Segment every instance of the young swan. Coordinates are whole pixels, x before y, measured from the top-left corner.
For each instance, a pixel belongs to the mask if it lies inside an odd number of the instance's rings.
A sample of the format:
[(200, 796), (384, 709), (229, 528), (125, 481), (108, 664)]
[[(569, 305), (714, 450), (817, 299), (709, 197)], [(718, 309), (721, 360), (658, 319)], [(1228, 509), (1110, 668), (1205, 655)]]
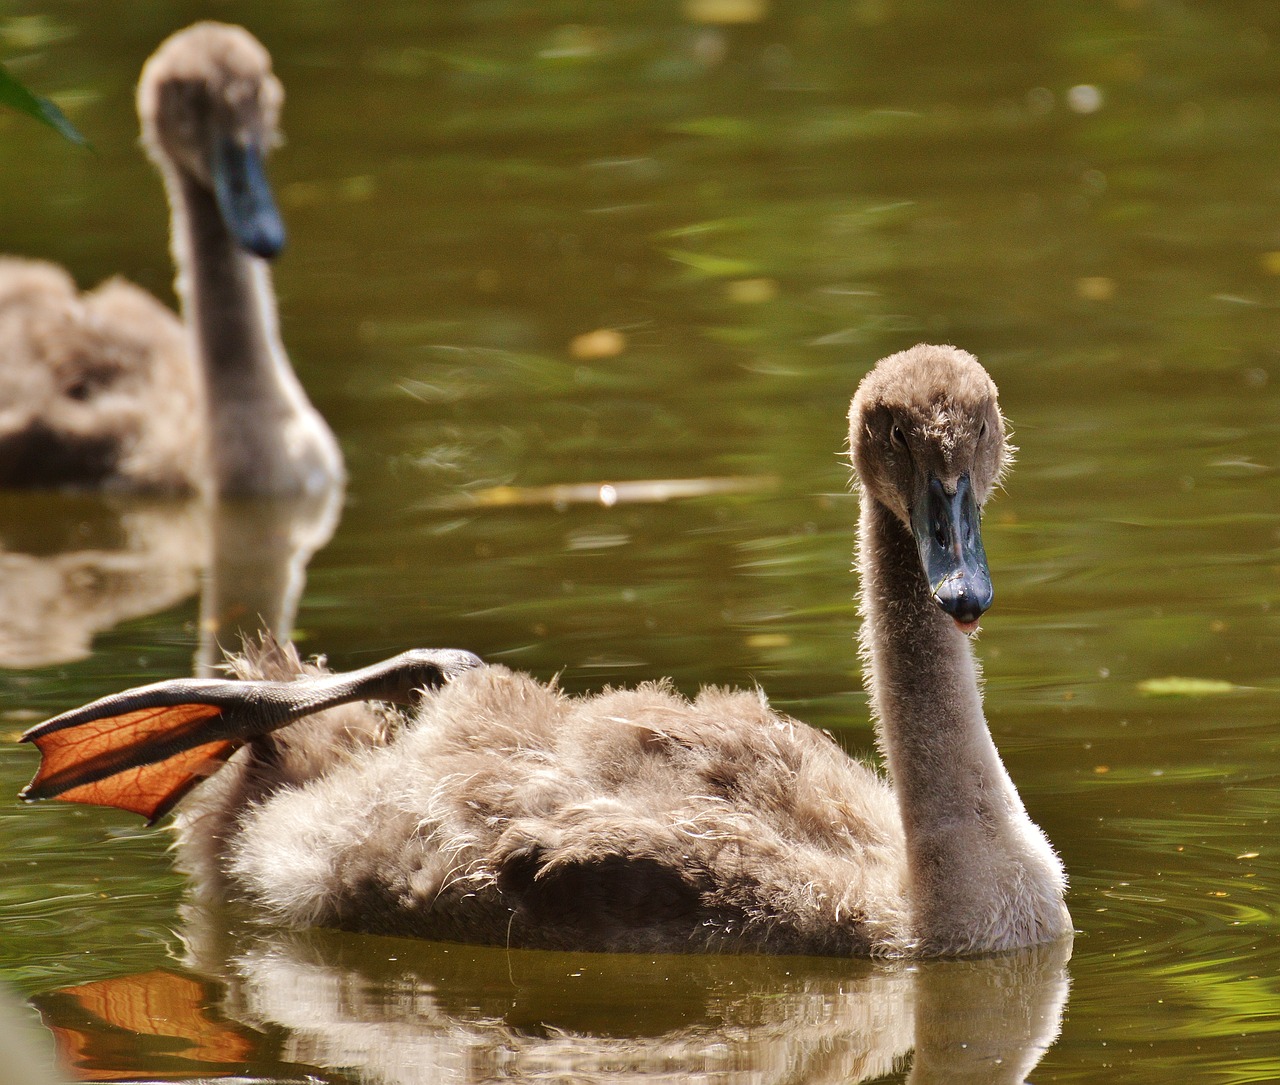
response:
[(201, 22), (168, 38), (143, 67), (137, 94), (145, 148), (163, 176), (171, 208), (171, 239), (187, 333), (169, 310), (136, 286), (115, 279), (82, 296), (66, 273), (51, 264), (14, 259), (0, 260), (0, 355), (7, 359), (0, 376), (0, 485), (99, 487), (108, 489), (286, 495), (319, 494), (341, 483), (345, 472), (337, 442), (299, 385), (279, 339), (273, 290), (265, 261), (280, 252), (285, 234), (262, 168), (264, 155), (277, 137), (277, 120), (283, 94), (265, 49), (242, 28)]
[[(280, 922), (534, 947), (632, 951), (750, 951), (839, 955), (959, 955), (1029, 946), (1069, 935), (1062, 865), (1023, 807), (987, 732), (968, 633), (991, 598), (977, 515), (1010, 457), (993, 383), (972, 356), (950, 347), (920, 346), (883, 360), (860, 386), (851, 411), (851, 446), (862, 493), (859, 545), (866, 671), (892, 785), (844, 753), (829, 737), (772, 711), (760, 693), (705, 689), (690, 703), (664, 682), (577, 698), (523, 675), (456, 653), (416, 653), (346, 677), (325, 676), (270, 644), (238, 664), (245, 682), (174, 681), (111, 697), (43, 724), (24, 736), (39, 745), (45, 761), (23, 797), (108, 803), (157, 817), (218, 760), (244, 744), (227, 768), (195, 791), (179, 810), (180, 855), (203, 891), (230, 893)], [(407, 687), (423, 684), (431, 685), (408, 723), (351, 703), (277, 731), (293, 718), (360, 697), (404, 699)]]

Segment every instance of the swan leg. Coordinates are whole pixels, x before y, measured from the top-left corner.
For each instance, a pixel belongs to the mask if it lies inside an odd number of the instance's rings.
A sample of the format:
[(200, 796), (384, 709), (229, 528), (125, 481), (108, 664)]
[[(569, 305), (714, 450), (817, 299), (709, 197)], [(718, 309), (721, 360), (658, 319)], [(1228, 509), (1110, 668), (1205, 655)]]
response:
[(154, 822), (173, 807), (194, 785), (217, 770), (242, 745), (312, 713), (357, 700), (380, 700), (411, 705), (423, 692), (438, 688), (463, 671), (482, 664), (472, 653), (449, 650), (413, 650), (359, 671), (282, 681), (229, 681), (192, 678), (166, 681), (112, 695), (44, 722), (25, 733), (21, 741), (34, 743), (42, 755), (41, 766), (20, 796), (27, 801), (56, 797), (73, 802), (111, 806), (138, 813)]

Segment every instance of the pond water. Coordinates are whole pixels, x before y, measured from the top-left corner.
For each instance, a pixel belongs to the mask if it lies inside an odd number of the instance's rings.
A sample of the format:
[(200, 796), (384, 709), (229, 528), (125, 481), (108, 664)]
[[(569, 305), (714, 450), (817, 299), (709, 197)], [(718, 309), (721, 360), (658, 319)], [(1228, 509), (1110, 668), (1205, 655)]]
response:
[[(670, 674), (679, 686), (761, 683), (778, 705), (867, 753), (872, 737), (855, 654), (850, 551), (856, 507), (840, 455), (849, 396), (874, 359), (924, 339), (975, 351), (995, 377), (1022, 452), (986, 521), (997, 600), (980, 637), (991, 728), (1028, 807), (1066, 860), (1077, 932), (1069, 964), (1053, 952), (913, 967), (830, 961), (566, 956), (256, 929), (194, 910), (170, 864), (167, 836), (115, 811), (16, 802), (37, 758), (27, 746), (0, 745), (0, 1030), (33, 1048), (34, 1073), (99, 1080), (210, 1078), (391, 1082), (507, 1079), (773, 1081), (1272, 1081), (1280, 1079), (1280, 738), (1277, 733), (1280, 558), (1280, 15), (1269, 3), (1130, 0), (955, 5), (939, 0), (686, 0), (682, 3), (275, 3), (89, 5), (17, 2), (0, 15), (0, 53), (16, 74), (61, 103), (96, 146), (85, 154), (24, 119), (0, 114), (3, 248), (65, 263), (85, 286), (118, 271), (172, 301), (162, 190), (137, 146), (131, 86), (160, 38), (204, 13), (248, 25), (270, 48), (287, 89), (285, 144), (270, 165), (291, 236), (276, 273), (284, 338), (300, 376), (342, 440), (352, 477), (340, 523), (311, 559), (296, 616), (299, 642), (345, 669), (415, 646), (462, 647), (580, 689)], [(215, 591), (209, 523), (184, 506), (7, 495), (0, 499), (0, 730), (11, 740), (33, 721), (127, 685), (190, 673), (202, 645), (200, 591)]]

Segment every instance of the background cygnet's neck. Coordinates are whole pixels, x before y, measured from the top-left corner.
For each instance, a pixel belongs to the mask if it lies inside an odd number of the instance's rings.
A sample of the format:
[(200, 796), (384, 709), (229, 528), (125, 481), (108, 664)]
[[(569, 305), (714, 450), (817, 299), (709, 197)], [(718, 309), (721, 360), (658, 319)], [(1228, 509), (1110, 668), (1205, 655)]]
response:
[(863, 658), (879, 738), (899, 803), (908, 849), (909, 887), (917, 952), (940, 954), (976, 952), (1039, 943), (1071, 930), (1061, 895), (1064, 885), (1061, 865), (1039, 829), (1031, 822), (996, 750), (983, 715), (979, 669), (967, 639), (931, 597), (910, 531), (895, 515), (864, 491), (859, 534)]
[(308, 399), (290, 365), (280, 340), (270, 272), (265, 262), (244, 252), (227, 230), (212, 192), (181, 171), (165, 170), (173, 217), (172, 228), (175, 263), (179, 270), (178, 288), (192, 340), (192, 349), (202, 373), (209, 421), (210, 463), (216, 492), (229, 495), (318, 493), (341, 482), (343, 475), (341, 456), (332, 433)]

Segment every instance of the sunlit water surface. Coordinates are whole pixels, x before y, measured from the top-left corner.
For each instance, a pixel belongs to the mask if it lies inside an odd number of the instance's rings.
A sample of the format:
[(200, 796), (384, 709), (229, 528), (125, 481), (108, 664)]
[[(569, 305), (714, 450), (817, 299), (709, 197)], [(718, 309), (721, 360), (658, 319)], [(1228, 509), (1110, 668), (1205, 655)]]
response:
[[(207, 1077), (354, 1082), (539, 1079), (793, 1080), (1276, 1081), (1280, 1076), (1277, 604), (1280, 405), (1280, 18), (1268, 4), (1130, 2), (958, 5), (923, 0), (525, 5), (498, 3), (216, 5), (217, 17), (246, 23), (270, 46), (287, 89), (287, 142), (271, 165), (292, 238), (276, 272), (284, 337), (306, 385), (341, 437), (353, 476), (341, 525), (311, 563), (297, 623), (303, 645), (346, 668), (416, 645), (461, 646), (578, 689), (669, 674), (680, 685), (759, 682), (780, 706), (869, 753), (872, 738), (855, 655), (850, 548), (856, 511), (841, 453), (848, 397), (874, 359), (925, 338), (975, 351), (995, 376), (1022, 452), (1007, 489), (988, 510), (986, 537), (998, 598), (980, 637), (992, 729), (1029, 809), (1059, 848), (1072, 875), (1073, 955), (909, 968), (848, 962), (558, 957), (316, 934), (290, 937), (190, 911), (160, 833), (112, 812), (14, 800), (36, 761), (28, 747), (0, 746), (0, 968), (8, 989), (0, 1020), (49, 1067), (54, 1038), (89, 1080)], [(196, 509), (91, 503), (57, 496), (0, 498), (1, 726), (10, 739), (35, 720), (130, 684), (190, 673), (199, 644), (199, 594), (209, 532)], [(0, 115), (3, 248), (65, 262), (85, 286), (117, 271), (172, 299), (161, 188), (137, 148), (130, 93), (141, 62), (162, 36), (208, 11), (193, 4), (88, 5), (12, 5), (0, 19), (0, 56), (37, 89), (54, 94), (96, 145), (87, 155), (22, 119)], [(1165, 677), (1201, 680), (1155, 697), (1142, 684)]]

